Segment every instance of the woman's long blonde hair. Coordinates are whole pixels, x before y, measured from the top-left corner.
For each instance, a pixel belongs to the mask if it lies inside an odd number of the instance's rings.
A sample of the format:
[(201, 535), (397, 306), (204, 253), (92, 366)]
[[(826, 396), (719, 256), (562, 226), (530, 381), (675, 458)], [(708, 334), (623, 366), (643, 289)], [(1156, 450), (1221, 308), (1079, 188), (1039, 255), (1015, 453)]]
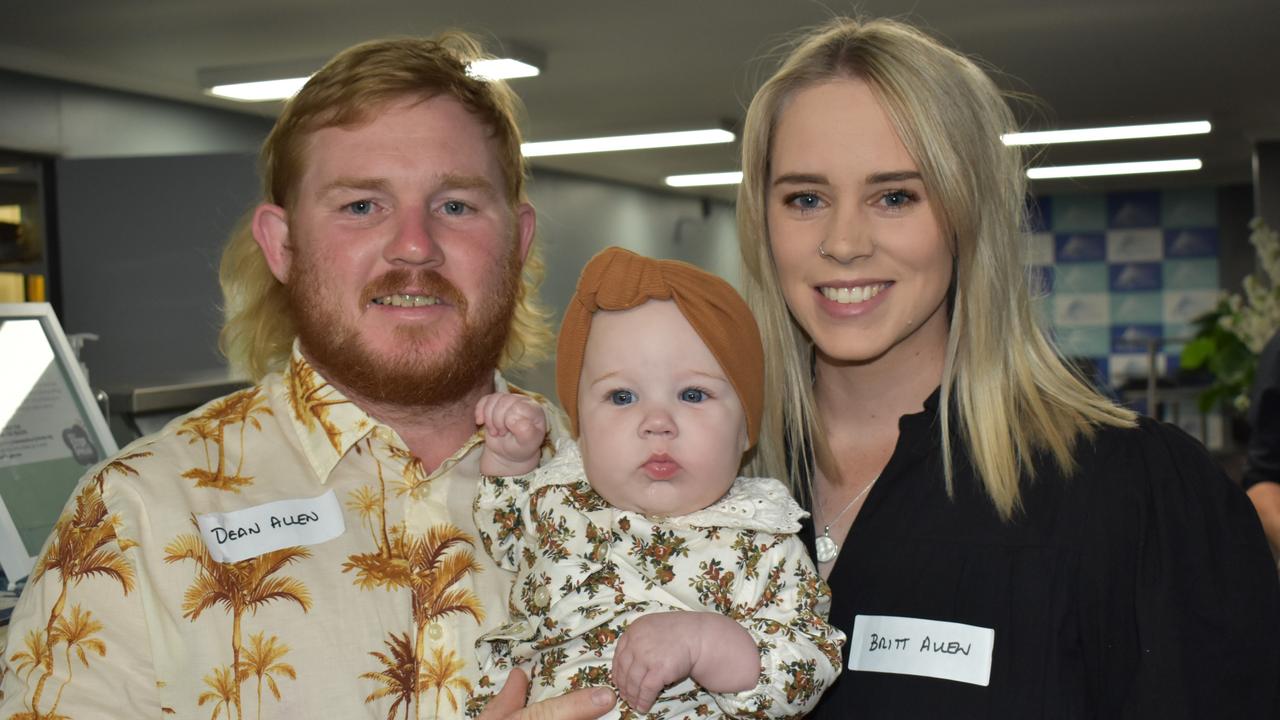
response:
[(798, 90), (832, 80), (858, 78), (869, 83), (918, 167), (944, 235), (953, 239), (955, 258), (954, 282), (939, 411), (947, 491), (953, 492), (953, 437), (964, 443), (968, 457), (1000, 516), (1009, 520), (1020, 509), (1020, 478), (1034, 479), (1033, 456), (1046, 451), (1066, 474), (1075, 468), (1073, 452), (1077, 439), (1091, 437), (1097, 425), (1132, 426), (1134, 415), (1100, 395), (1064, 361), (1034, 313), (1024, 261), (1026, 190), (1022, 153), (1001, 143), (1000, 134), (1016, 129), (1015, 119), (999, 89), (975, 63), (908, 25), (888, 20), (865, 22), (841, 18), (832, 21), (806, 35), (757, 92), (748, 110), (743, 136), (742, 180), (737, 209), (739, 236), (746, 269), (745, 293), (760, 323), (766, 351), (766, 388), (787, 388), (790, 392), (768, 393), (761, 441), (752, 471), (759, 475), (788, 476), (796, 483), (810, 476), (802, 448), (811, 448), (824, 473), (834, 470), (825, 432), (817, 412), (811, 370), (813, 342), (794, 321), (782, 295), (768, 237), (767, 208), (771, 139), (781, 111)]
[[(526, 201), (525, 186), (526, 170), (520, 148), (519, 101), (505, 83), (480, 79), (467, 72), (468, 63), (484, 56), (478, 43), (465, 33), (447, 32), (436, 38), (400, 38), (372, 41), (351, 47), (334, 57), (289, 101), (263, 146), (261, 156), (264, 200), (290, 210), (302, 171), (303, 153), (308, 136), (320, 128), (360, 124), (389, 102), (405, 97), (428, 98), (444, 94), (457, 100), (489, 128), (506, 181), (505, 194), (511, 207)], [(251, 232), (251, 212), (236, 226), (223, 253), (219, 275), (224, 297), (224, 322), (218, 345), (234, 367), (255, 380), (283, 367), (297, 332), (287, 308), (288, 291), (272, 274)], [(536, 242), (526, 257), (511, 327), (500, 364), (505, 368), (525, 367), (544, 357), (552, 341), (547, 312), (537, 303), (536, 293), (544, 268)]]

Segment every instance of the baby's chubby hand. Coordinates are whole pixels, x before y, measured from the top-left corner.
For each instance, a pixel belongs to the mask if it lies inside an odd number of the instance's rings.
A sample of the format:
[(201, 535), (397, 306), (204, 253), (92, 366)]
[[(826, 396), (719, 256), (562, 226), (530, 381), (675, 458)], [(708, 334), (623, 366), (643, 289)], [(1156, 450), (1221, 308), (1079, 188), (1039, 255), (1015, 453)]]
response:
[(617, 641), (611, 673), (614, 684), (622, 698), (637, 712), (648, 713), (664, 687), (690, 677), (710, 693), (734, 693), (754, 688), (761, 672), (758, 649), (750, 634), (738, 623), (722, 615), (706, 612), (675, 611), (644, 615), (631, 623)]
[(485, 429), (485, 443), (480, 462), (480, 473), (491, 476), (511, 476), (524, 475), (537, 467), (541, 447), (547, 432), (547, 419), (543, 408), (526, 396), (509, 393), (492, 393), (481, 398), (476, 407), (475, 422)]

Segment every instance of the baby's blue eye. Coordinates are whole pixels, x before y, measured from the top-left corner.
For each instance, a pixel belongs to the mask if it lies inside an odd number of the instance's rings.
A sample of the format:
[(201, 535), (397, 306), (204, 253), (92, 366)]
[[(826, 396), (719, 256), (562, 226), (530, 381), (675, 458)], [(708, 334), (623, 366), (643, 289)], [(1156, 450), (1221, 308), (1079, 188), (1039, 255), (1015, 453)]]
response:
[(633, 392), (629, 390), (623, 389), (613, 391), (609, 394), (609, 398), (613, 405), (624, 406), (631, 404), (636, 400)]
[(686, 388), (680, 392), (680, 399), (685, 402), (694, 403), (700, 403), (707, 399), (707, 393), (701, 389), (695, 388)]

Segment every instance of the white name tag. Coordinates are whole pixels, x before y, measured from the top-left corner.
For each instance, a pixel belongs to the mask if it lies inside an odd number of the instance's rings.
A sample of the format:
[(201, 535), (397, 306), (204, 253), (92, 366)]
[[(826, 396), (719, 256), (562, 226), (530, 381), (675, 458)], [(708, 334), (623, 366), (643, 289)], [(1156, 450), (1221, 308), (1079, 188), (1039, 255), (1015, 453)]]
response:
[(235, 511), (198, 515), (196, 519), (202, 538), (212, 557), (218, 562), (236, 562), (288, 547), (319, 544), (340, 536), (345, 530), (345, 522), (339, 502), (332, 489), (317, 498), (281, 500)]
[(994, 629), (956, 623), (906, 617), (858, 615), (849, 639), (851, 651), (849, 669), (857, 671), (869, 671), (930, 677), (985, 686), (989, 685), (994, 639)]

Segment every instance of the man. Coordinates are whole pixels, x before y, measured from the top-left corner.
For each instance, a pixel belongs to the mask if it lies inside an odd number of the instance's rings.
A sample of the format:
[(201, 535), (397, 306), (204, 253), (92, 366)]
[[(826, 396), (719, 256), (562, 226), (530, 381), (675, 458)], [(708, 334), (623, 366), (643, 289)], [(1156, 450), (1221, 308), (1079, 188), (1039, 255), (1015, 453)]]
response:
[[(514, 98), (504, 86), (469, 77), (465, 65), (479, 50), (469, 39), (453, 34), (439, 40), (379, 41), (356, 46), (335, 57), (286, 108), (263, 147), (265, 200), (228, 244), (221, 273), (226, 305), (223, 347), (259, 384), (198, 409), (90, 471), (54, 531), (13, 619), (4, 658), (0, 718), (321, 717), (459, 717), (481, 711), (469, 698), (496, 690), (476, 686), (475, 638), (504, 619), (510, 580), (477, 545), (471, 512), (480, 448), (474, 408), (479, 396), (508, 386), (494, 368), (536, 356), (550, 336), (532, 301), (534, 210), (525, 199)], [(529, 717), (595, 717), (613, 705), (612, 694), (598, 689), (565, 696), (558, 707), (529, 708)], [(484, 715), (498, 717), (524, 704), (518, 677)]]
[(1251, 432), (1247, 448), (1247, 460), (1242, 483), (1257, 511), (1274, 556), (1280, 561), (1280, 332), (1276, 332), (1260, 352), (1248, 413)]

